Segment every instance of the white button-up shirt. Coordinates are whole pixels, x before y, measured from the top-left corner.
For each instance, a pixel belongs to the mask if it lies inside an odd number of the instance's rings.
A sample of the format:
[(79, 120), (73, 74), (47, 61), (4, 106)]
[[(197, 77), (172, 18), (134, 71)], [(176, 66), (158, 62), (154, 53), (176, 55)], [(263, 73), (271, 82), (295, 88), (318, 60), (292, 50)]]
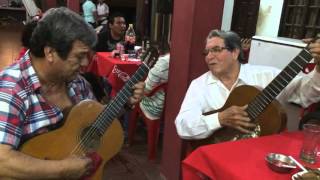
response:
[[(261, 88), (265, 88), (281, 71), (273, 67), (246, 64), (241, 65), (240, 72), (237, 80), (230, 90), (226, 88), (222, 82), (215, 77), (211, 72), (207, 72), (191, 82), (184, 99), (179, 113), (176, 118), (175, 122), (178, 134), (182, 139), (201, 139), (210, 136), (213, 132), (221, 127), (218, 118), (218, 113), (207, 115), (203, 115), (203, 113), (214, 110), (217, 110), (223, 107), (229, 95), (234, 88), (243, 85), (249, 85)], [(277, 96), (277, 99), (285, 100), (291, 102), (302, 105), (304, 108), (311, 104), (320, 100), (320, 73), (313, 71), (307, 75), (294, 78), (290, 84)]]

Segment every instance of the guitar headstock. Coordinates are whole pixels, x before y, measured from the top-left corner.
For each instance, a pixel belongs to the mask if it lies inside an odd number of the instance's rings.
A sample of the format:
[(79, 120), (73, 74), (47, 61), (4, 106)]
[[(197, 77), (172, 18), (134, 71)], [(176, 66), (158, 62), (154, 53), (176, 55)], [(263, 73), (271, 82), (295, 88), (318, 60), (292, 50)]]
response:
[(159, 56), (158, 49), (155, 49), (157, 48), (150, 46), (152, 47), (150, 47), (143, 53), (141, 57), (141, 61), (145, 63), (149, 68), (152, 68), (158, 59)]

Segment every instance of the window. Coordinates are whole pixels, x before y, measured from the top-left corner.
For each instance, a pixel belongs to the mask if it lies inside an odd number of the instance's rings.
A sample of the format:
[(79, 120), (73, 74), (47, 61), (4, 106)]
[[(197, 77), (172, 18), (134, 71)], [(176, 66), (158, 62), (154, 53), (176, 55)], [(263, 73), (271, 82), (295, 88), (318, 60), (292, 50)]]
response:
[(284, 37), (299, 39), (313, 37), (315, 37), (318, 32), (320, 32), (320, 18), (316, 18), (320, 15), (320, 0), (285, 0), (284, 3), (280, 28), (279, 36)]

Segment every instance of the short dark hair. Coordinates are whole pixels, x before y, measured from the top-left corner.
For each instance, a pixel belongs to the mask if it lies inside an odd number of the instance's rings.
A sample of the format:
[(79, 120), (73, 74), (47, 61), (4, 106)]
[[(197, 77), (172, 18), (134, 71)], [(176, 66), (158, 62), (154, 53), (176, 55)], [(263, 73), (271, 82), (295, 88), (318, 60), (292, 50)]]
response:
[(224, 41), (226, 48), (228, 48), (229, 51), (233, 51), (235, 49), (239, 49), (240, 54), (239, 52), (238, 61), (241, 63), (245, 63), (245, 60), (243, 51), (241, 45), (241, 40), (240, 36), (236, 33), (232, 31), (226, 31), (215, 29), (210, 31), (206, 39), (206, 40), (210, 39), (214, 37), (218, 37), (224, 40)]
[(125, 20), (125, 18), (124, 14), (123, 14), (119, 12), (115, 12), (113, 13), (109, 16), (108, 23), (109, 24), (113, 24), (116, 17), (123, 17)]
[(30, 41), (32, 34), (33, 31), (37, 25), (37, 21), (35, 20), (33, 20), (28, 22), (24, 25), (21, 37), (21, 41), (22, 45), (26, 48), (30, 48)]
[(71, 50), (74, 41), (78, 40), (91, 48), (95, 46), (97, 39), (96, 34), (93, 28), (87, 24), (81, 16), (70, 10), (64, 7), (55, 8), (49, 9), (38, 23), (32, 34), (30, 41), (30, 50), (33, 55), (37, 57), (44, 57), (44, 47), (47, 46), (54, 48), (62, 59), (66, 59), (68, 55)]

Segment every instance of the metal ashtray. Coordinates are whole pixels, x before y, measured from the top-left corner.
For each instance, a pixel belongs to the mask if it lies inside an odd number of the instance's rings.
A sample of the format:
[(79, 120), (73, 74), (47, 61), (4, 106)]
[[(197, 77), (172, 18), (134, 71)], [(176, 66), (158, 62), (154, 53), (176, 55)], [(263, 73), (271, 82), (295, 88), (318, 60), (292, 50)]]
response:
[(291, 170), (296, 168), (296, 166), (295, 162), (291, 160), (288, 156), (281, 154), (274, 153), (270, 153), (266, 156), (265, 160), (266, 160), (269, 167), (274, 171), (282, 173), (286, 173), (291, 171)]

